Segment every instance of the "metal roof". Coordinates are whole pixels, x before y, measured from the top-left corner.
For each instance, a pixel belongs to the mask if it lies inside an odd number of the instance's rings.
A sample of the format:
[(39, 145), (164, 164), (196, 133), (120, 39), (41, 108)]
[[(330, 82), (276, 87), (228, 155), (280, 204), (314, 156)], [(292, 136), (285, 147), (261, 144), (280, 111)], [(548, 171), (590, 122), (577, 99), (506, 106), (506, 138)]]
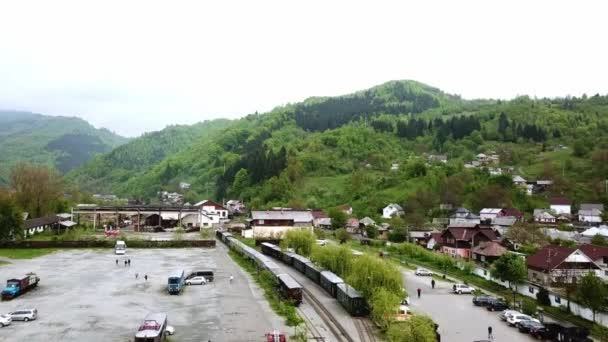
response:
[(279, 274), (278, 277), (282, 283), (283, 282), (288, 288), (292, 289), (295, 288), (301, 288), (302, 286), (294, 279), (288, 274)]
[(313, 222), (313, 217), (311, 211), (289, 211), (252, 211), (251, 215), (253, 220), (292, 220), (295, 222)]
[(321, 276), (328, 280), (330, 282), (335, 284), (344, 283), (344, 280), (332, 272), (330, 271), (322, 271), (321, 274)]
[(349, 285), (345, 283), (340, 283), (336, 286), (340, 289), (345, 293), (351, 298), (362, 298), (362, 295), (355, 289)]

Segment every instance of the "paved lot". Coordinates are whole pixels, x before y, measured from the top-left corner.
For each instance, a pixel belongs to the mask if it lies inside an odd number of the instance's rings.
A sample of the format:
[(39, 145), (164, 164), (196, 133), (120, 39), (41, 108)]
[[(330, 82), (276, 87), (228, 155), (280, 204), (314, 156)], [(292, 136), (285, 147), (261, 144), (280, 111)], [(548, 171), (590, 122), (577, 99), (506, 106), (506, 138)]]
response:
[[(427, 314), (439, 325), (442, 341), (455, 342), (470, 342), (487, 338), (487, 326), (493, 326), (494, 341), (505, 342), (534, 341), (529, 335), (521, 333), (515, 328), (509, 327), (505, 322), (500, 320), (497, 312), (490, 312), (483, 308), (472, 306), (472, 295), (456, 295), (451, 293), (451, 283), (437, 281), (435, 289), (431, 289), (431, 277), (416, 277), (412, 271), (404, 271), (404, 278), (411, 303), (410, 308), (415, 312)], [(416, 288), (422, 289), (421, 299), (417, 299)]]
[[(229, 257), (223, 249), (129, 249), (130, 267), (125, 267), (121, 257), (117, 267), (113, 250), (75, 250), (57, 253), (31, 260), (16, 260), (7, 265), (0, 266), (1, 281), (32, 271), (40, 275), (41, 283), (37, 289), (13, 300), (0, 303), (0, 314), (19, 308), (35, 307), (39, 312), (39, 319), (31, 322), (14, 322), (10, 327), (0, 328), (0, 341), (131, 341), (137, 328), (148, 312), (167, 312), (169, 323), (177, 329), (172, 341), (261, 341), (265, 332), (275, 329), (291, 332), (283, 324), (283, 319), (272, 312), (258, 287), (251, 280)], [(171, 296), (166, 293), (167, 276), (172, 270), (180, 268), (188, 270), (211, 269), (215, 271), (216, 281), (211, 285), (187, 287), (181, 296)], [(232, 283), (228, 282), (231, 274), (236, 278)], [(143, 279), (144, 273), (149, 276), (148, 282)], [(135, 272), (139, 273), (139, 279), (135, 279)]]

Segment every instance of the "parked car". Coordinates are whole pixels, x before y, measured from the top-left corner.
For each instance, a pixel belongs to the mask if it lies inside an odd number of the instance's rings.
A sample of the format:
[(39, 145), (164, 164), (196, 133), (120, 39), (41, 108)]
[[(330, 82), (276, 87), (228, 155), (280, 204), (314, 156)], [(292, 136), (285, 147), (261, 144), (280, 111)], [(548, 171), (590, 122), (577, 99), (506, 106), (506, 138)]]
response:
[(497, 299), (492, 299), (487, 303), (486, 307), (488, 311), (502, 311), (508, 309), (508, 305), (503, 300)]
[(174, 335), (175, 333), (175, 328), (173, 326), (167, 325), (166, 329), (165, 330), (166, 334), (169, 335)]
[(476, 306), (486, 306), (494, 299), (493, 297), (482, 295), (484, 296), (474, 296), (472, 300), (472, 303)]
[(464, 284), (456, 284), (454, 285), (453, 286), (453, 292), (459, 294), (467, 293), (470, 294), (474, 292), (475, 290), (474, 288), (468, 285)]
[(204, 285), (208, 282), (207, 281), (204, 276), (197, 276), (186, 280), (185, 283), (187, 285)]
[(10, 315), (4, 314), (5, 315), (0, 315), (0, 327), (4, 327), (10, 325), (12, 321), (12, 319)]
[(420, 276), (431, 276), (434, 274), (429, 270), (424, 268), (418, 267), (415, 272), (415, 275)]
[(31, 320), (35, 320), (37, 317), (37, 309), (22, 309), (14, 311), (8, 314), (14, 322), (15, 321), (24, 321), (26, 322)]
[(500, 319), (504, 321), (505, 321), (513, 315), (518, 314), (520, 314), (520, 312), (515, 310), (504, 310), (499, 316)]
[(507, 319), (507, 323), (511, 326), (517, 326), (520, 322), (529, 320), (530, 321), (540, 322), (540, 321), (528, 315), (522, 314), (514, 314)]
[(519, 323), (518, 330), (523, 333), (529, 333), (533, 326), (534, 327), (543, 327), (543, 325), (542, 323), (531, 320), (524, 320)]

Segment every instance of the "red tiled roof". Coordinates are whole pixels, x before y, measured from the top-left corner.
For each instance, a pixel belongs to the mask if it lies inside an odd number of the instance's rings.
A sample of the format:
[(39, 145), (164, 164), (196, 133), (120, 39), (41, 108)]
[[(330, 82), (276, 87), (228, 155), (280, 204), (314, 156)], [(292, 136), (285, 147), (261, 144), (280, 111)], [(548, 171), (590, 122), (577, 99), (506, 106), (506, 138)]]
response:
[(348, 219), (347, 226), (352, 227), (359, 227), (359, 220), (355, 218)]
[(482, 242), (477, 246), (472, 249), (472, 252), (481, 255), (493, 257), (498, 257), (502, 255), (507, 252), (507, 249), (499, 244), (498, 242), (492, 241), (487, 242)]
[(463, 228), (452, 227), (445, 230), (453, 235), (456, 240), (465, 241), (471, 241), (474, 235), (478, 234), (476, 233), (482, 234), (490, 240), (497, 240), (497, 237), (494, 231), (490, 229)]
[(442, 237), (442, 233), (440, 232), (433, 232), (435, 233), (431, 233), (431, 238), (435, 240), (436, 243), (441, 244), (443, 241)]
[(555, 198), (551, 198), (550, 203), (552, 205), (571, 205), (571, 201), (568, 199), (564, 197), (553, 197)]
[(227, 210), (226, 208), (219, 204), (215, 202), (208, 200), (207, 200), (203, 202), (201, 206), (214, 206), (216, 210)]
[(608, 247), (599, 246), (590, 244), (582, 244), (584, 245), (579, 246), (579, 250), (581, 251), (590, 258), (594, 261), (604, 257), (608, 257)]
[(538, 252), (532, 255), (527, 257), (527, 267), (539, 270), (552, 270), (560, 264), (570, 255), (576, 250), (568, 247), (553, 245), (548, 245), (539, 250)]
[(519, 218), (523, 217), (523, 213), (517, 209), (515, 208), (503, 208), (504, 214), (503, 216), (511, 216)]

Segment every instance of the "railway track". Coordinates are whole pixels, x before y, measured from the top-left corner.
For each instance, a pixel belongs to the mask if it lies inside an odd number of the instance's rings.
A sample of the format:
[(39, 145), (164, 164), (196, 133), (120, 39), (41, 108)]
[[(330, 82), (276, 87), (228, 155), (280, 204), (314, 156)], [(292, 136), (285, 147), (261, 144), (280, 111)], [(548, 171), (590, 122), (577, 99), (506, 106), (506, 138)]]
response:
[(376, 338), (372, 327), (369, 321), (363, 318), (353, 318), (353, 321), (361, 342), (375, 342)]
[(306, 289), (302, 287), (302, 291), (303, 297), (307, 303), (311, 305), (316, 312), (317, 312), (319, 316), (326, 324), (336, 338), (338, 342), (344, 341), (348, 342), (352, 342), (359, 341), (352, 338), (344, 328), (331, 313), (326, 309), (324, 305), (320, 302)]

